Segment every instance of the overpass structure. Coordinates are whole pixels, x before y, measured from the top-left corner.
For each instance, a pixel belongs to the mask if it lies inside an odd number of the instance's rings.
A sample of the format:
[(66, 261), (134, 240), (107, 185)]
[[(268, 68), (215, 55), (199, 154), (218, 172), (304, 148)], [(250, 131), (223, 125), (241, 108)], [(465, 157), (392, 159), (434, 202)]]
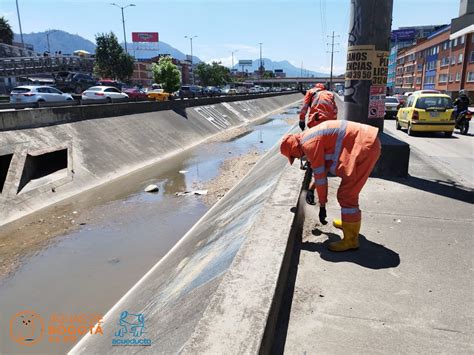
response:
[[(280, 78), (276, 77), (274, 78), (266, 78), (256, 79), (252, 81), (256, 84), (304, 84), (302, 83), (309, 84), (314, 84), (320, 82), (325, 83), (329, 81), (329, 77), (288, 77)], [(345, 79), (337, 77), (332, 78), (333, 83), (344, 83)]]
[(44, 57), (37, 56), (33, 57), (16, 57), (0, 58), (0, 77), (14, 77), (41, 74), (49, 74), (66, 71), (92, 72), (94, 60), (95, 59), (76, 56), (52, 57)]

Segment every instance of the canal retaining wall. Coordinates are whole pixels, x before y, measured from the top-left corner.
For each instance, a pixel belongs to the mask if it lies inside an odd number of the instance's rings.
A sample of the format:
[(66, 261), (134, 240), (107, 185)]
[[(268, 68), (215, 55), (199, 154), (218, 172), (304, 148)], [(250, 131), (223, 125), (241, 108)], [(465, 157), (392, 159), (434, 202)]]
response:
[[(284, 107), (294, 104), (302, 98), (300, 93), (284, 95), (190, 107), (177, 106), (173, 109), (92, 119), (84, 119), (40, 127), (14, 130), (0, 132), (0, 226), (19, 218), (85, 191), (165, 159), (190, 148), (223, 131), (243, 125), (252, 120), (256, 120)], [(56, 121), (65, 121), (67, 117)]]

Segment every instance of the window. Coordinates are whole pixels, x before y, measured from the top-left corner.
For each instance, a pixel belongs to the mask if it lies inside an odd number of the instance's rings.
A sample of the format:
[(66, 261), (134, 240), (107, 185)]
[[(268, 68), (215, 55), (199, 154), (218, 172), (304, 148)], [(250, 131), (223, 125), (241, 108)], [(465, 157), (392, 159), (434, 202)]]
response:
[(447, 50), (448, 46), (449, 41), (448, 43), (447, 41), (443, 43), (443, 49), (446, 50)]
[(462, 63), (463, 59), (463, 55), (461, 52), (458, 56), (458, 64), (461, 63)]
[(414, 96), (412, 96), (414, 95), (410, 96), (407, 102), (407, 107), (411, 107), (413, 104), (414, 100)]
[(467, 77), (467, 82), (474, 82), (474, 72), (468, 72)]
[(454, 47), (458, 45), (458, 38), (455, 38), (453, 44)]
[[(418, 64), (417, 67), (417, 71), (422, 71), (423, 69), (423, 64)], [(474, 55), (474, 52), (473, 53)]]
[(416, 108), (422, 109), (435, 108), (445, 108), (447, 109), (452, 108), (452, 102), (450, 98), (446, 97), (422, 97), (417, 100), (416, 104)]
[(416, 84), (421, 84), (421, 77), (417, 77), (416, 80)]
[(460, 39), (460, 43), (462, 46), (465, 42), (465, 35), (464, 35), (463, 36), (462, 35)]
[[(471, 51), (470, 56), (470, 60), (469, 60), (471, 63), (474, 62), (474, 51)], [(473, 37), (474, 39), (474, 36)]]
[(452, 83), (453, 81), (453, 74), (449, 74), (449, 82)]
[(453, 56), (451, 58), (451, 65), (454, 65), (456, 62), (456, 58), (457, 57)]
[(462, 73), (458, 72), (456, 74), (456, 82), (459, 82), (461, 78), (461, 74)]
[(441, 62), (441, 66), (445, 66), (449, 65), (450, 58), (449, 57), (446, 57), (442, 58)]
[(440, 74), (438, 78), (438, 82), (441, 83), (446, 83), (448, 79), (448, 74)]

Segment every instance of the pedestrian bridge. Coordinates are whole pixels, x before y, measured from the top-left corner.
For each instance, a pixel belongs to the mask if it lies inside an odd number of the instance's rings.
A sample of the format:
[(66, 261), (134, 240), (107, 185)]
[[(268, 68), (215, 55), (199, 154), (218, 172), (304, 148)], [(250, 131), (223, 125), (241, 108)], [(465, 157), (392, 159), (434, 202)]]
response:
[[(265, 78), (253, 80), (254, 84), (301, 84), (299, 83), (315, 84), (319, 82), (328, 82), (330, 78), (328, 77), (287, 77), (281, 78), (275, 77), (277, 78)], [(344, 83), (345, 79), (342, 77), (333, 77), (332, 80), (333, 83)]]

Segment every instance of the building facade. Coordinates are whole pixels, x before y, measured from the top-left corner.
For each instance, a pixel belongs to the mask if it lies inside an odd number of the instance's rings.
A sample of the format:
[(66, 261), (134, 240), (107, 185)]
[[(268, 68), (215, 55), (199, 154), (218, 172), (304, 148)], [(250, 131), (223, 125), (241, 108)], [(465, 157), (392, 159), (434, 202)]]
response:
[[(424, 38), (418, 38), (415, 44), (401, 48), (398, 44), (394, 45), (390, 54), (389, 65), (388, 90), (392, 93), (401, 93), (424, 89), (435, 89), (448, 94), (453, 98), (458, 96), (460, 90), (464, 90), (474, 102), (474, 0), (461, 0), (459, 17), (452, 20), (450, 25), (446, 25), (442, 27), (436, 26), (436, 30)], [(400, 34), (407, 36), (409, 32)]]

